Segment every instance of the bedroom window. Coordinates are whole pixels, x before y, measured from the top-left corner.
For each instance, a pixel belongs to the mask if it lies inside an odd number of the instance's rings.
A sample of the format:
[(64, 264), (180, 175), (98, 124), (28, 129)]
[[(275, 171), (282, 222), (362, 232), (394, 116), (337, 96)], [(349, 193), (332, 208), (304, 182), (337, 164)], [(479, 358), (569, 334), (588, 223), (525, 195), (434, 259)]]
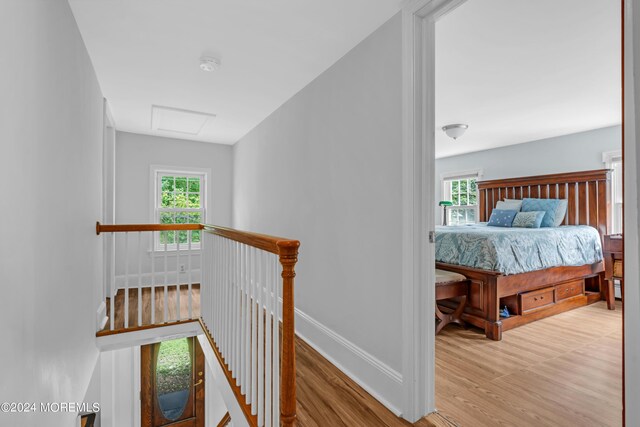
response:
[(612, 218), (611, 224), (612, 228), (611, 233), (616, 234), (622, 233), (623, 229), (622, 212), (623, 214), (622, 173), (622, 154), (620, 149), (616, 151), (608, 152), (603, 152), (603, 163), (605, 163), (605, 167), (613, 170), (611, 178)]
[[(206, 215), (206, 194), (207, 172), (199, 170), (173, 170), (153, 168), (155, 186), (154, 209), (154, 219), (156, 223), (165, 224), (175, 224), (204, 223)], [(198, 229), (193, 231), (165, 231), (157, 233), (154, 244), (157, 251), (163, 251), (166, 245), (166, 250), (176, 250), (179, 242), (181, 250), (187, 249), (190, 241), (192, 249), (200, 249), (201, 233)]]
[(443, 178), (443, 200), (451, 201), (454, 205), (447, 208), (447, 225), (454, 225), (472, 224), (477, 222), (478, 197), (477, 184), (478, 172), (471, 174), (467, 174)]

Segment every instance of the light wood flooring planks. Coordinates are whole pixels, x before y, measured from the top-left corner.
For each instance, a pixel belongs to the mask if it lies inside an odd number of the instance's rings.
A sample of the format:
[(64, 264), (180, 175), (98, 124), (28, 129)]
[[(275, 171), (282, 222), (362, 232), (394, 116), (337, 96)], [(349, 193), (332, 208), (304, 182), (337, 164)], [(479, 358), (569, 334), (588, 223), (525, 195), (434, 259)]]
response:
[[(405, 427), (413, 425), (395, 415), (301, 339), (297, 337), (296, 342), (298, 421), (298, 427), (396, 427)], [(451, 427), (456, 425), (440, 414), (433, 414), (413, 424), (418, 427)]]
[[(142, 323), (138, 326), (138, 289), (129, 289), (128, 301), (129, 328), (137, 328), (140, 326), (147, 326), (152, 324), (151, 320), (151, 287), (142, 288)], [(119, 289), (116, 294), (114, 312), (114, 329), (119, 330), (123, 330), (125, 323), (125, 290)], [(166, 323), (176, 322), (178, 317), (177, 285), (172, 285), (167, 287), (167, 314)], [(164, 316), (165, 299), (163, 286), (157, 286), (155, 289), (155, 320), (154, 324), (159, 325), (165, 323)], [(188, 285), (180, 285), (180, 318), (185, 321), (189, 316), (189, 308)], [(197, 319), (200, 315), (200, 284), (192, 284), (192, 316)], [(110, 299), (107, 299), (107, 316), (110, 316)], [(108, 321), (102, 332), (107, 331), (110, 327), (110, 321)]]
[(477, 330), (464, 330), (455, 326), (448, 327), (436, 338), (436, 405), (441, 414), (454, 420), (462, 426), (612, 426), (622, 426), (622, 310), (619, 302), (615, 311), (607, 311), (605, 301), (560, 314), (504, 333), (502, 342), (489, 341)]
[[(504, 333), (502, 342), (487, 340), (483, 333), (474, 329), (465, 330), (449, 325), (436, 339), (436, 403), (438, 412), (415, 423), (416, 427), (487, 426), (621, 426), (621, 308), (619, 303), (615, 311), (607, 310), (604, 301), (560, 314)], [(301, 339), (296, 337), (297, 372), (298, 427), (348, 426), (379, 427), (411, 426), (396, 416)], [(115, 299), (115, 328), (124, 328), (124, 292), (120, 290)], [(129, 292), (129, 327), (137, 327), (138, 294), (132, 288)], [(148, 287), (142, 291), (143, 326), (151, 323), (151, 291)], [(176, 321), (177, 309), (176, 286), (169, 286), (168, 322)], [(156, 323), (162, 323), (164, 308), (163, 287), (157, 287), (155, 297)], [(188, 311), (187, 286), (181, 286), (180, 314), (186, 318)], [(200, 316), (199, 285), (193, 285), (193, 315)]]

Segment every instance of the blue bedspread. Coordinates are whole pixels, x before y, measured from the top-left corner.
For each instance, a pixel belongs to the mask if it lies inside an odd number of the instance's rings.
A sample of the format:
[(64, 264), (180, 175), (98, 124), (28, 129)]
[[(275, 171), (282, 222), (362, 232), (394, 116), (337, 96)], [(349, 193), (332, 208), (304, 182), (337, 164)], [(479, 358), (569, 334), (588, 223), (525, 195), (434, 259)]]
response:
[(596, 263), (603, 259), (599, 233), (595, 228), (588, 226), (567, 226), (533, 229), (493, 227), (482, 224), (437, 227), (436, 236), (436, 261), (451, 264), (461, 265), (486, 270), (497, 271), (503, 274), (515, 274), (559, 266), (576, 266)]

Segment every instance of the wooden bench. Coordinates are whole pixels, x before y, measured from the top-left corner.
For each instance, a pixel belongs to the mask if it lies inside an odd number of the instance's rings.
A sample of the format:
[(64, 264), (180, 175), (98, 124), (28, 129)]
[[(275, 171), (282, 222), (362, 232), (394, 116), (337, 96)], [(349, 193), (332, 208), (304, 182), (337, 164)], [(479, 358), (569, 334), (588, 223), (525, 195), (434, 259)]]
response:
[[(438, 320), (436, 324), (435, 334), (437, 335), (447, 324), (456, 323), (463, 327), (466, 325), (462, 317), (467, 300), (469, 281), (464, 275), (457, 273), (444, 270), (436, 269), (436, 300), (435, 315)], [(438, 306), (437, 301), (459, 297), (459, 304), (452, 313), (443, 313)]]

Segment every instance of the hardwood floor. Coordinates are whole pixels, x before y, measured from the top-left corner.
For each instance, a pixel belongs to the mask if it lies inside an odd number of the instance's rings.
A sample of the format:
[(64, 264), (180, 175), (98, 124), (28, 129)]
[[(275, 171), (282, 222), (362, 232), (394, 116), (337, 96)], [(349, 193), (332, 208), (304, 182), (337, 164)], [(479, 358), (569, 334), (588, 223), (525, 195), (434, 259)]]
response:
[(461, 426), (493, 426), (497, 425), (526, 426), (622, 426), (622, 311), (619, 301), (615, 311), (608, 310), (603, 300), (595, 304), (547, 318), (505, 333), (501, 342), (488, 341), (480, 330), (464, 330), (455, 326), (447, 328), (436, 338), (436, 406), (442, 415), (454, 420)]
[[(138, 325), (138, 289), (129, 289), (129, 304), (128, 308), (129, 316), (129, 328), (137, 328), (151, 325), (151, 287), (142, 288), (142, 324)], [(114, 318), (114, 329), (119, 330), (124, 329), (125, 293), (123, 289), (119, 289), (115, 297)], [(178, 318), (177, 299), (177, 286), (168, 286), (167, 295), (167, 323), (175, 322)], [(164, 286), (157, 286), (155, 290), (155, 324), (160, 325), (164, 323), (163, 319), (164, 311)], [(186, 319), (189, 313), (188, 306), (188, 285), (180, 285), (180, 315), (182, 320)], [(200, 288), (199, 284), (192, 284), (193, 297), (192, 304), (192, 314), (194, 318), (200, 317)], [(110, 322), (108, 321), (104, 329), (98, 335), (108, 331), (110, 327)], [(110, 313), (110, 299), (107, 299), (107, 317)]]
[[(622, 312), (619, 302), (615, 311), (607, 310), (604, 301), (508, 331), (499, 342), (488, 340), (480, 330), (464, 330), (454, 325), (446, 328), (436, 338), (436, 405), (439, 412), (414, 423), (416, 427), (487, 426), (621, 426), (621, 322)], [(296, 337), (298, 421), (299, 427), (340, 427), (411, 426), (411, 424), (397, 417), (301, 339)], [(120, 290), (115, 299), (115, 328), (124, 327), (124, 293)], [(129, 290), (129, 326), (137, 327), (137, 290)], [(149, 288), (142, 291), (143, 327), (150, 324), (151, 293)], [(169, 286), (168, 321), (176, 321), (176, 289)], [(164, 298), (161, 287), (156, 289), (156, 322), (162, 322)], [(181, 289), (181, 312), (185, 317), (188, 312), (187, 289), (184, 285)], [(193, 314), (199, 316), (199, 285), (194, 285)]]
[[(301, 339), (296, 339), (298, 422), (298, 427), (361, 427), (392, 427), (399, 426), (404, 427), (413, 425), (395, 415)], [(440, 427), (450, 427), (456, 425), (440, 414), (433, 414), (418, 421), (414, 426), (421, 427), (435, 426)]]

